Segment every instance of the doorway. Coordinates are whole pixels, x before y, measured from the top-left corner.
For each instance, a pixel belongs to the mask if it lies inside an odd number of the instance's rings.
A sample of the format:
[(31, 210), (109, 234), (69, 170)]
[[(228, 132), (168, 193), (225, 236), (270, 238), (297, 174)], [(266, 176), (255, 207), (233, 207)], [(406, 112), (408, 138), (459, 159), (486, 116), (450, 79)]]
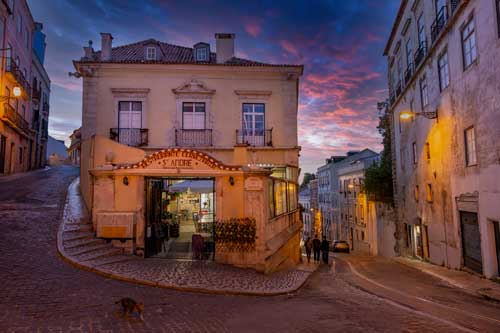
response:
[(170, 259), (213, 259), (215, 246), (214, 245), (215, 197), (214, 178), (180, 178), (166, 177), (164, 178), (147, 178), (146, 199), (146, 230), (145, 235), (146, 257)]
[(495, 243), (497, 267), (497, 273), (500, 277), (500, 222), (496, 221), (494, 221), (493, 224), (494, 229)]
[(464, 266), (478, 273), (482, 274), (482, 266), (481, 243), (478, 221), (477, 213), (462, 211), (460, 211), (461, 234), (463, 258)]

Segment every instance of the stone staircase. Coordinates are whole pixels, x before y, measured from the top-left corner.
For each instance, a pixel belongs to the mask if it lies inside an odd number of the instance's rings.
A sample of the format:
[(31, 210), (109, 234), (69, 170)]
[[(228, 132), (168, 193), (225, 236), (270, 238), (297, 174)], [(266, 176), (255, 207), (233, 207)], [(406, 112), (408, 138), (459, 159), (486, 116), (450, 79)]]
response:
[[(62, 254), (69, 259), (83, 266), (92, 267), (131, 260), (131, 256), (124, 255), (123, 250), (112, 246), (112, 244), (102, 239), (96, 238), (92, 225), (85, 209), (81, 205), (78, 191), (73, 191), (74, 195), (68, 195), (66, 207), (63, 220), (59, 232), (59, 249)], [(71, 186), (77, 187), (79, 184), (74, 182)]]

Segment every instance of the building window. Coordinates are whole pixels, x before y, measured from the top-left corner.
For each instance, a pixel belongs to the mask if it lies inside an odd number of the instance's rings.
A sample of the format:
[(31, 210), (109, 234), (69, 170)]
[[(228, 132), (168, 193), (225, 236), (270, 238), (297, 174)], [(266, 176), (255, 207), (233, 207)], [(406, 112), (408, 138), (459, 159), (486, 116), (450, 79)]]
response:
[(208, 61), (208, 48), (206, 47), (199, 47), (197, 48), (195, 53), (196, 57), (196, 61)]
[(22, 164), (23, 162), (23, 147), (19, 147), (19, 164)]
[(19, 14), (17, 22), (17, 31), (18, 33), (22, 33), (22, 18), (21, 14)]
[(265, 128), (265, 105), (261, 103), (243, 103), (243, 135), (246, 137), (250, 137), (254, 136), (259, 137), (263, 137)]
[(26, 118), (26, 110), (25, 105), (22, 105), (22, 115), (25, 120)]
[(500, 0), (496, 0), (496, 7), (497, 17), (498, 33), (499, 39), (500, 37)]
[(449, 84), (449, 72), (448, 55), (446, 50), (438, 59), (438, 69), (439, 75), (440, 91), (443, 91)]
[(205, 129), (205, 124), (206, 114), (205, 103), (201, 103), (185, 102), (183, 104), (183, 108), (182, 123), (183, 129)]
[(466, 165), (469, 166), (476, 165), (477, 163), (476, 148), (474, 127), (471, 127), (465, 130), (465, 141)]
[(425, 34), (425, 29), (423, 13), (422, 12), (418, 18), (417, 23), (418, 35), (419, 47), (425, 47), (425, 39), (426, 41)]
[(140, 129), (142, 126), (142, 102), (138, 101), (119, 101), (119, 129)]
[(154, 47), (147, 47), (146, 52), (146, 59), (149, 60), (156, 60), (156, 48)]
[(428, 94), (428, 90), (426, 77), (425, 75), (421, 78), (420, 83), (420, 92), (421, 96), (422, 108), (426, 107), (427, 106), (429, 101)]
[(412, 63), (413, 63), (412, 59), (413, 55), (413, 51), (411, 39), (408, 39), (406, 43), (406, 58), (407, 68), (410, 69), (412, 68)]
[(413, 142), (412, 147), (412, 152), (413, 164), (417, 164), (417, 149), (416, 142)]
[(432, 186), (431, 184), (427, 184), (426, 189), (426, 200), (427, 202), (431, 202), (433, 201), (433, 197)]
[(414, 198), (417, 203), (419, 200), (419, 187), (420, 186), (416, 185), (414, 191)]
[(426, 158), (429, 162), (431, 158), (430, 147), (430, 143), (427, 142), (425, 145), (425, 148)]
[(464, 69), (466, 69), (472, 64), (476, 61), (477, 57), (476, 43), (475, 36), (475, 27), (474, 20), (472, 17), (467, 23), (463, 29), (461, 33), (462, 39), (462, 48), (464, 65)]

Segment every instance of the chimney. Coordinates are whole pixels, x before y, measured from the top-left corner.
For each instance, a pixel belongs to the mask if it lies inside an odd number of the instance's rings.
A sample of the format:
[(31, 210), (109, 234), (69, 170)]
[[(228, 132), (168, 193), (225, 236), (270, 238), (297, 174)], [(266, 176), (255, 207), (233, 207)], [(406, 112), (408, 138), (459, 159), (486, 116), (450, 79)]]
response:
[(112, 39), (113, 39), (112, 35), (109, 33), (101, 33), (101, 61), (107, 61), (111, 60)]
[(88, 59), (86, 60), (92, 59), (94, 55), (94, 51), (92, 45), (92, 40), (89, 40), (88, 42), (88, 46), (85, 46), (83, 47), (84, 51), (84, 58)]
[(216, 45), (216, 63), (224, 63), (233, 57), (234, 57), (234, 45), (235, 33), (215, 33)]

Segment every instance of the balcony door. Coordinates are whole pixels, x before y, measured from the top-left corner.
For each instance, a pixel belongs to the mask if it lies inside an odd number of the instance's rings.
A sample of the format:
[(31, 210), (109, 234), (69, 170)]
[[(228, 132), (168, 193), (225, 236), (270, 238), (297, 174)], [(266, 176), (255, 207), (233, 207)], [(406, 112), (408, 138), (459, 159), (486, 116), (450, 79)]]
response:
[(135, 146), (141, 142), (142, 114), (142, 101), (120, 101), (118, 107), (119, 105), (119, 119), (118, 140), (120, 143)]
[(257, 146), (263, 146), (265, 142), (265, 105), (262, 103), (243, 103), (243, 127), (242, 131), (243, 139), (242, 141)]
[(182, 125), (184, 130), (200, 130), (205, 129), (205, 122), (206, 116), (205, 103), (184, 102), (183, 106)]

